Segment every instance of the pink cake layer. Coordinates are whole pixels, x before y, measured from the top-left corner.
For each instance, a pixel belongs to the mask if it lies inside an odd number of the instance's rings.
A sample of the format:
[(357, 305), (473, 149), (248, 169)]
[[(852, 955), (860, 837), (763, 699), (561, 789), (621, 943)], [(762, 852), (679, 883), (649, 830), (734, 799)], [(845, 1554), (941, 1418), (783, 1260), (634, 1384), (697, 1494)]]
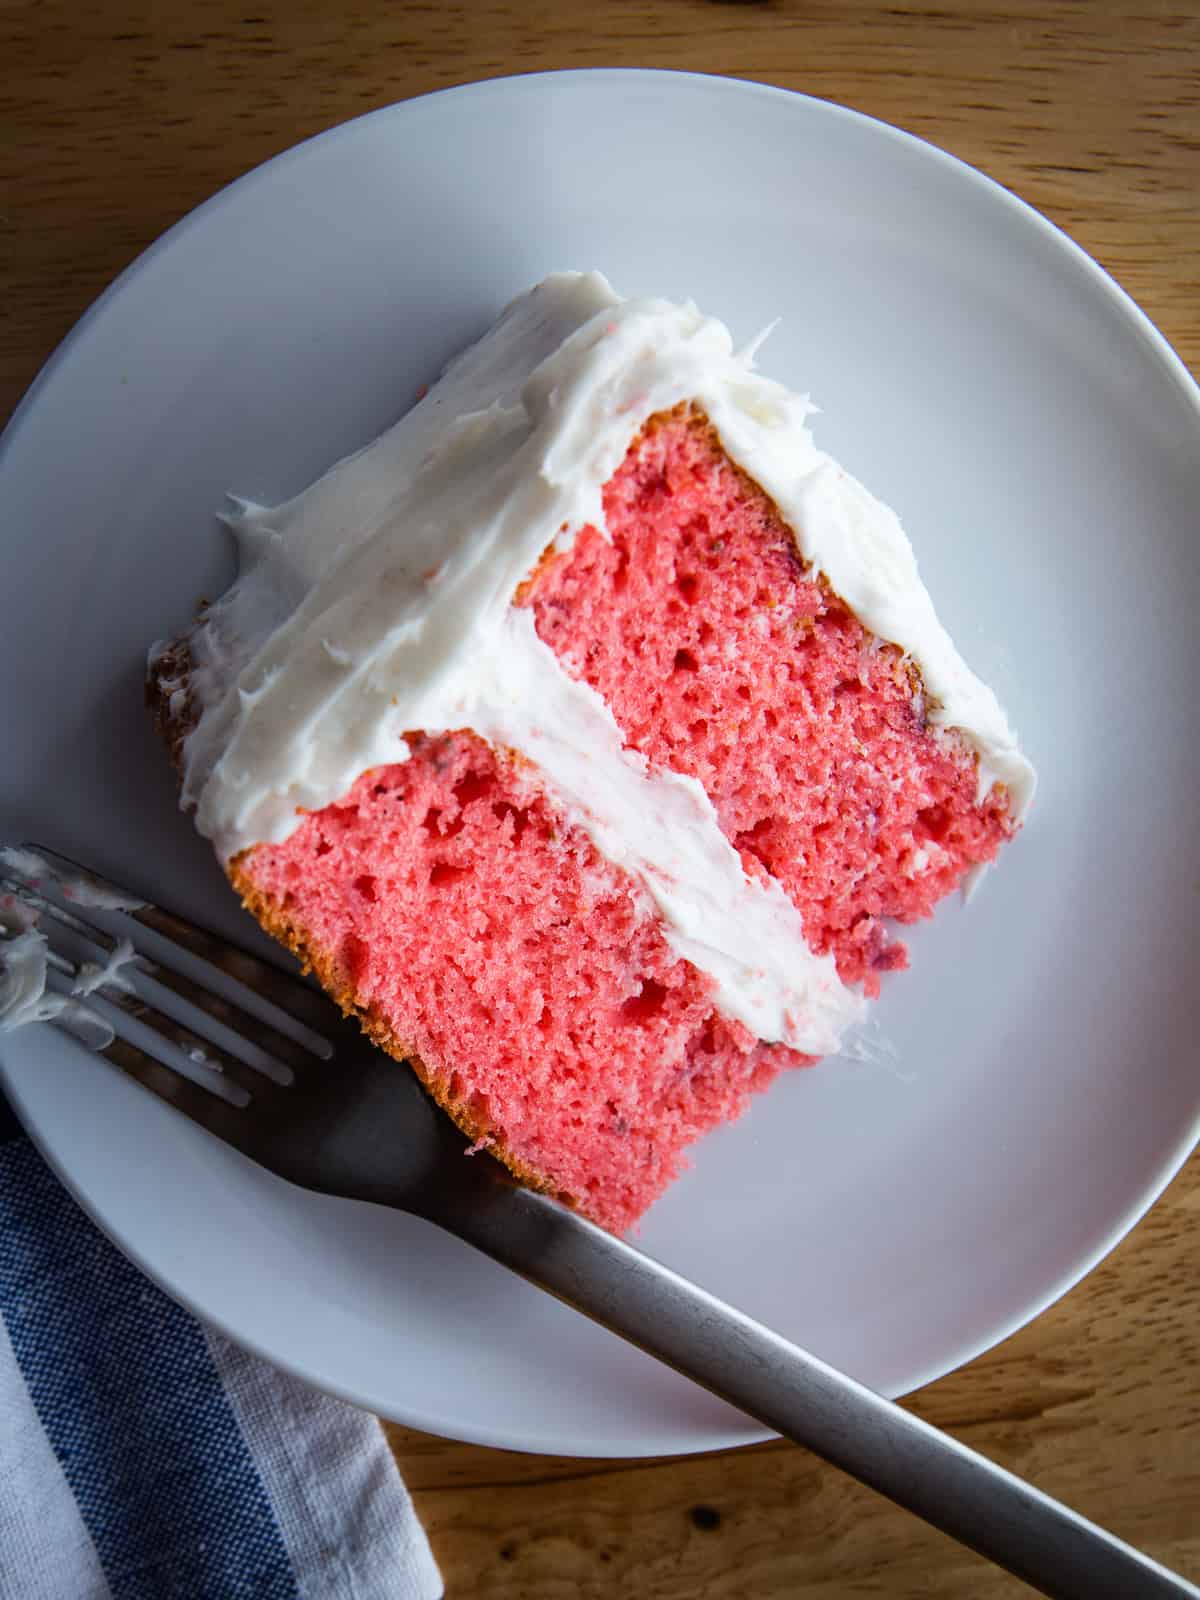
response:
[(669, 950), (659, 922), (624, 874), (600, 857), (583, 831), (567, 825), (526, 768), (467, 733), (415, 742), (411, 760), (365, 774), (344, 801), (309, 816), (284, 844), (258, 846), (238, 864), (239, 885), (270, 930), (311, 958), (325, 986), (362, 1015), (381, 1044), (415, 1058), (435, 1094), (473, 1135), (498, 1137), (502, 1155), (522, 1174), (562, 1192), (611, 1229), (627, 1229), (678, 1172), (685, 1146), (741, 1111), (751, 1090), (762, 1088), (782, 1066), (806, 1061), (783, 1046), (768, 1047), (713, 1011), (710, 980)]
[[(232, 876), (261, 922), (311, 961), (325, 985), (395, 1054), (412, 1056), (440, 1102), (523, 1176), (562, 1193), (610, 1228), (627, 1228), (679, 1170), (687, 1145), (732, 1116), (784, 1066), (808, 1059), (757, 1040), (713, 1011), (711, 981), (672, 953), (647, 899), (563, 817), (529, 765), (465, 732), (432, 739), (416, 734), (410, 761), (366, 774), (342, 802), (309, 816), (283, 845), (257, 847), (235, 862)], [(566, 556), (548, 557), (523, 590), (540, 635), (571, 674), (585, 678), (608, 702), (627, 741), (656, 764), (698, 777), (750, 873), (774, 874), (800, 909), (810, 944), (835, 956), (842, 979), (876, 993), (881, 972), (906, 963), (886, 924), (923, 917), (1012, 832), (1004, 794), (977, 807), (975, 759), (959, 740), (929, 727), (916, 670), (868, 633), (799, 561), (791, 534), (768, 499), (728, 462), (703, 417), (681, 412), (649, 423), (604, 492), (608, 539), (585, 527)]]
[(675, 414), (648, 428), (604, 492), (608, 538), (584, 528), (568, 555), (545, 563), (525, 593), (539, 633), (572, 676), (585, 679), (608, 702), (627, 742), (659, 765), (701, 781), (748, 870), (775, 875), (801, 912), (808, 942), (819, 952), (833, 951), (841, 978), (877, 994), (880, 971), (907, 965), (904, 947), (890, 939), (885, 918), (910, 923), (927, 916), (973, 866), (989, 861), (1012, 830), (1003, 793), (976, 807), (976, 761), (958, 737), (935, 732), (927, 723), (919, 678), (894, 647), (884, 647), (800, 564), (792, 534), (767, 497), (729, 461), (702, 417)]

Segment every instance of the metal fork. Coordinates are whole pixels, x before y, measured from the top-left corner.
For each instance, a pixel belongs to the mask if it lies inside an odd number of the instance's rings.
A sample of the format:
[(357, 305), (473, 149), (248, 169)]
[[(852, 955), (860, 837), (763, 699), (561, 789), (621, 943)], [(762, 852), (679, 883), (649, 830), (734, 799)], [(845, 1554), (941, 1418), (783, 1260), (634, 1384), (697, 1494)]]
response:
[(441, 1227), (1051, 1596), (1067, 1600), (1127, 1600), (1200, 1595), (1198, 1588), (1021, 1480), (548, 1197), (520, 1186), (486, 1153), (465, 1160), (467, 1141), (426, 1094), (416, 1076), (376, 1049), (321, 995), (298, 979), (38, 846), (0, 849), (0, 921), (14, 937), (34, 919), (47, 941), (47, 983), (61, 1022), (147, 1089), (260, 1165), (303, 1188), (406, 1210)]

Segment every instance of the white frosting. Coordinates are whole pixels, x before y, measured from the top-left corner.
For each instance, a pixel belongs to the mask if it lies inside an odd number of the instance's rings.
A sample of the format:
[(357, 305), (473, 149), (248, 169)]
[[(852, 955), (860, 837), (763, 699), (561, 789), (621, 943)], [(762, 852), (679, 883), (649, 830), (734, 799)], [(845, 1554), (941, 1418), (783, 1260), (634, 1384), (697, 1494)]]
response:
[(123, 969), (143, 967), (143, 959), (137, 954), (131, 941), (127, 939), (120, 939), (102, 963), (82, 963), (71, 991), (74, 996), (81, 998), (107, 989), (116, 989), (129, 994), (137, 993)]
[(43, 936), (31, 926), (0, 945), (0, 1031), (8, 1031), (32, 1022), (49, 1020), (63, 1010), (65, 998), (49, 992), (45, 983), (48, 948)]
[[(94, 1049), (103, 1050), (114, 1040), (115, 1031), (106, 1019), (81, 1002), (89, 996), (110, 985), (125, 989), (129, 987), (117, 969), (137, 960), (131, 944), (122, 940), (103, 966), (84, 964), (67, 992), (51, 989), (46, 978), (51, 953), (45, 937), (32, 925), (16, 920), (22, 931), (0, 942), (0, 1034), (32, 1023), (52, 1021)], [(0, 923), (11, 920), (7, 902), (0, 906)]]
[(253, 844), (284, 839), (307, 811), (340, 799), (367, 768), (406, 759), (405, 732), (469, 728), (532, 759), (557, 800), (609, 858), (630, 870), (658, 905), (671, 946), (715, 979), (717, 1004), (761, 1037), (823, 1054), (861, 1013), (862, 1001), (838, 981), (832, 960), (809, 951), (797, 915), (778, 886), (747, 877), (698, 784), (673, 772), (653, 772), (621, 743), (613, 718), (587, 687), (571, 680), (510, 601), (545, 549), (588, 523), (604, 531), (601, 491), (649, 415), (691, 400), (707, 413), (730, 456), (769, 492), (794, 530), (800, 554), (822, 572), (868, 628), (899, 645), (919, 664), (937, 724), (959, 729), (980, 753), (981, 791), (1004, 781), (1019, 816), (1034, 781), (994, 696), (965, 666), (936, 617), (897, 519), (815, 447), (805, 424), (809, 403), (752, 372), (752, 352), (735, 353), (728, 329), (694, 309), (658, 300), (621, 300), (598, 274), (562, 274), (523, 296), (402, 421), (296, 498), (271, 510), (238, 502), (228, 520), (241, 545), (242, 575), (192, 639), (199, 721), (184, 747), (184, 800), (226, 859)]
[(67, 871), (38, 852), (27, 847), (1, 846), (0, 851), (0, 865), (14, 873), (33, 906), (35, 921), (38, 907), (37, 890), (51, 885), (68, 903), (81, 907), (106, 911), (134, 912), (144, 908), (145, 902), (115, 889), (103, 881), (84, 871)]
[(67, 901), (78, 906), (110, 911), (136, 911), (145, 903), (124, 895), (86, 874), (65, 872), (38, 853), (22, 847), (0, 846), (0, 865), (14, 873), (23, 893), (0, 893), (0, 928), (9, 934), (0, 944), (0, 1033), (34, 1022), (54, 1020), (97, 1050), (106, 1047), (116, 1035), (107, 1022), (78, 1002), (106, 988), (132, 989), (121, 969), (142, 962), (129, 939), (118, 939), (103, 964), (82, 963), (66, 993), (51, 989), (46, 981), (51, 949), (36, 924), (48, 904), (36, 891), (51, 886)]
[(51, 1021), (96, 1051), (105, 1049), (115, 1039), (115, 1031), (107, 1020), (82, 1003), (79, 997), (93, 993), (107, 979), (97, 976), (95, 981), (85, 980), (68, 993), (56, 992), (48, 987), (46, 978), (49, 949), (45, 937), (34, 929), (27, 929), (13, 938), (0, 943), (0, 1034), (32, 1023)]

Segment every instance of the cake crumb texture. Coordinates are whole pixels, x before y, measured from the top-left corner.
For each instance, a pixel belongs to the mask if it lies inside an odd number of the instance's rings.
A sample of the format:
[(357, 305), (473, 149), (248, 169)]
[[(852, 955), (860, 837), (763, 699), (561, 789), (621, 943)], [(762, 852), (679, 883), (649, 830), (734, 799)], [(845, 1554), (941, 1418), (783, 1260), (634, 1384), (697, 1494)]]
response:
[(234, 878), (259, 920), (312, 964), (325, 984), (393, 1054), (415, 1057), (429, 1089), (472, 1137), (484, 1139), (519, 1174), (561, 1194), (611, 1229), (627, 1229), (680, 1170), (685, 1147), (739, 1112), (783, 1067), (808, 1061), (783, 1045), (766, 1045), (713, 1010), (711, 981), (669, 948), (653, 905), (628, 876), (600, 856), (582, 829), (568, 825), (527, 766), (465, 732), (413, 740), (410, 760), (366, 773), (342, 802), (309, 815), (284, 843), (254, 847), (236, 862)]
[(608, 703), (627, 742), (655, 764), (699, 779), (748, 871), (774, 875), (797, 906), (811, 947), (834, 955), (841, 980), (876, 996), (881, 972), (908, 964), (904, 946), (889, 937), (887, 919), (909, 924), (927, 916), (973, 867), (991, 860), (1012, 829), (1006, 792), (998, 788), (978, 807), (976, 757), (959, 735), (932, 728), (916, 668), (869, 632), (800, 561), (793, 536), (768, 497), (727, 458), (706, 418), (683, 410), (650, 421), (603, 492), (607, 539), (592, 527), (581, 531), (568, 554), (545, 561), (523, 591), (539, 634), (573, 676), (586, 680)]

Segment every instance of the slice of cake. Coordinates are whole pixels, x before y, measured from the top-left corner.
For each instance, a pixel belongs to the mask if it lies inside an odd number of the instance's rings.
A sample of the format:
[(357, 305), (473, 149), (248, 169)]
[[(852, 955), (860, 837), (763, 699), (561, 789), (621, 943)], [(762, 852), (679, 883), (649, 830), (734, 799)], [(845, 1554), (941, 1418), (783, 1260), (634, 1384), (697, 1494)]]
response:
[(891, 926), (924, 917), (1015, 832), (1034, 780), (994, 695), (970, 672), (937, 619), (898, 519), (814, 446), (806, 401), (758, 375), (720, 323), (663, 300), (621, 300), (598, 274), (554, 276), (517, 301), (397, 425), (293, 500), (271, 509), (239, 502), (227, 519), (242, 551), (240, 580), (183, 638), (152, 653), (151, 696), (181, 772), (183, 799), (259, 923), (296, 952), (379, 1045), (412, 1065), (457, 1123), (528, 1181), (558, 1193), (610, 1228), (627, 1228), (678, 1172), (687, 1145), (739, 1112), (779, 1071), (836, 1051), (886, 972), (907, 964)]

